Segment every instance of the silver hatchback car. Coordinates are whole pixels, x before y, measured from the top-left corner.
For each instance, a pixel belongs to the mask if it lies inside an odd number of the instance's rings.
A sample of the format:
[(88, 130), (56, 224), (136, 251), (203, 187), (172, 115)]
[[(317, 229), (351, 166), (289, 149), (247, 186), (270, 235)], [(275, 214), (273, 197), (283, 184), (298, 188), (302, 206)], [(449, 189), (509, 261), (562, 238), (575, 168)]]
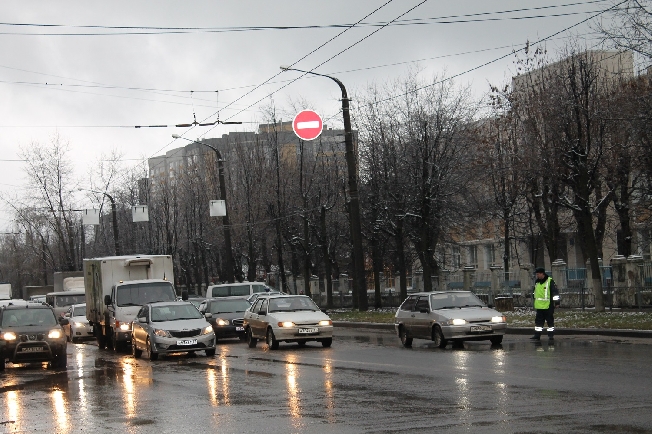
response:
[(442, 292), (423, 292), (410, 295), (399, 308), (395, 316), (395, 329), (403, 345), (410, 347), (414, 338), (432, 340), (438, 347), (443, 348), (447, 345), (449, 341), (458, 342), (469, 340), (489, 340), (494, 346), (501, 343), (506, 330), (506, 318), (499, 312), (486, 306), (479, 298), (469, 291), (444, 291)]

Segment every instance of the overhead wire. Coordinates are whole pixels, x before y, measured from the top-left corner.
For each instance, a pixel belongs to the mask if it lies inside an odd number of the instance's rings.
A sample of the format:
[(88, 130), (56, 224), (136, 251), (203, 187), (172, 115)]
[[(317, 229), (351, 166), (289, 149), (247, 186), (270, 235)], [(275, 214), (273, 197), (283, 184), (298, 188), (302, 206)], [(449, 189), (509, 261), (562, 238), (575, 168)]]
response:
[[(153, 26), (117, 26), (95, 25), (76, 25), (41, 23), (22, 23), (0, 22), (0, 26), (28, 28), (34, 27), (39, 28), (57, 28), (111, 30), (121, 30), (120, 32), (84, 33), (38, 33), (0, 32), (5, 35), (52, 36), (99, 36), (132, 35), (173, 34), (200, 33), (220, 33), (275, 30), (296, 30), (342, 28), (351, 28), (351, 23), (343, 23), (319, 25), (285, 26), (239, 26), (217, 27), (175, 27)], [(608, 0), (591, 0), (579, 2), (569, 3), (558, 5), (551, 5), (496, 11), (480, 12), (476, 13), (400, 20), (393, 21), (389, 26), (401, 26), (435, 24), (450, 24), (475, 22), (541, 18), (566, 16), (592, 12), (584, 11), (520, 17), (490, 18), (471, 18), (492, 15), (498, 15), (592, 4), (603, 3)], [(384, 22), (367, 22), (361, 21), (355, 24), (357, 28), (370, 27), (387, 27)], [(123, 30), (132, 30), (127, 33)]]

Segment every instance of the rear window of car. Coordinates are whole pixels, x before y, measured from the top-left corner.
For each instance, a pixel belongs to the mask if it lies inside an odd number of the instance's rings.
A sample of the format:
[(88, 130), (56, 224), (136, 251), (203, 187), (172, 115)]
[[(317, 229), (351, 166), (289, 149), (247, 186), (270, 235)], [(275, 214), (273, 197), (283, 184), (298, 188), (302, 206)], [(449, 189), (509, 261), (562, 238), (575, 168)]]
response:
[(5, 327), (32, 326), (53, 326), (57, 324), (56, 318), (50, 309), (12, 309), (4, 312), (2, 319), (2, 326)]
[(253, 289), (253, 293), (257, 293), (266, 292), (269, 290), (266, 286), (267, 285), (259, 284), (256, 284), (252, 285)]
[(400, 310), (409, 311), (413, 310), (416, 301), (416, 297), (408, 297), (403, 303), (400, 307)]
[(230, 300), (212, 301), (210, 308), (210, 312), (215, 314), (224, 313), (230, 313), (243, 312), (250, 307), (250, 303), (243, 299), (241, 300)]
[(246, 296), (250, 295), (250, 286), (248, 285), (243, 285), (239, 286), (232, 286), (230, 295), (235, 296)]
[(203, 317), (196, 308), (191, 304), (187, 304), (185, 305), (173, 305), (152, 307), (151, 318), (153, 322), (171, 321), (189, 319), (198, 319)]

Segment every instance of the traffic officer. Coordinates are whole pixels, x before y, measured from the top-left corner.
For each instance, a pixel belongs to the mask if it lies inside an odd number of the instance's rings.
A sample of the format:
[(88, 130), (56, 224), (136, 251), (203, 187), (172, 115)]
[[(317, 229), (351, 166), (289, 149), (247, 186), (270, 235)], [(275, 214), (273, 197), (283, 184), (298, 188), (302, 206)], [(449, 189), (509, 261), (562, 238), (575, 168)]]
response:
[(547, 323), (547, 332), (549, 340), (554, 340), (554, 308), (559, 307), (560, 301), (559, 293), (555, 283), (551, 277), (547, 275), (544, 268), (539, 267), (535, 269), (536, 277), (533, 296), (534, 298), (534, 309), (536, 310), (535, 325), (535, 333), (531, 340), (539, 341), (543, 330), (544, 321)]

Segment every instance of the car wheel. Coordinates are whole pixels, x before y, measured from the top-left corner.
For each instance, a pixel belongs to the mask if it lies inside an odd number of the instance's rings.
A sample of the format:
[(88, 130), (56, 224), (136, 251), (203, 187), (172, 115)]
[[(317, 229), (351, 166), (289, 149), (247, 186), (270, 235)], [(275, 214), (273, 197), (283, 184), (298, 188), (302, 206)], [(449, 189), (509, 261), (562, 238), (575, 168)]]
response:
[(216, 353), (216, 349), (214, 348), (210, 349), (206, 349), (205, 352), (207, 357), (214, 357)]
[(307, 343), (306, 341), (298, 341), (297, 343), (299, 347), (305, 347)]
[(490, 341), (492, 345), (497, 345), (501, 344), (503, 340), (503, 336), (501, 335), (497, 336), (494, 336), (490, 338)]
[(245, 341), (247, 340), (247, 336), (245, 335), (240, 335), (239, 338), (240, 341)]
[(325, 338), (327, 339), (322, 339), (321, 342), (323, 347), (327, 348), (331, 347), (332, 343), (332, 338)]
[(404, 347), (408, 348), (412, 346), (413, 338), (407, 336), (407, 332), (403, 326), (402, 325), (399, 329), (399, 335), (401, 342)]
[(148, 337), (146, 345), (148, 352), (148, 358), (153, 361), (158, 359), (158, 353), (157, 353), (153, 351), (151, 342)]
[(105, 336), (106, 348), (110, 350), (113, 349), (113, 329), (106, 325), (105, 330)]
[(251, 328), (247, 328), (246, 331), (246, 338), (249, 348), (255, 348), (257, 343), (257, 339), (252, 336)]
[(440, 325), (435, 325), (432, 332), (432, 339), (437, 347), (441, 348), (445, 348), (448, 342), (444, 337), (440, 327), (438, 326)]
[(5, 370), (5, 362), (4, 357), (1, 361), (0, 359), (0, 372)]
[(266, 336), (266, 342), (270, 349), (274, 350), (278, 349), (279, 345), (279, 342), (277, 341), (271, 328), (268, 328)]
[(132, 337), (132, 356), (135, 358), (140, 358), (142, 355), (142, 350), (138, 349), (136, 345), (136, 342), (133, 336)]

